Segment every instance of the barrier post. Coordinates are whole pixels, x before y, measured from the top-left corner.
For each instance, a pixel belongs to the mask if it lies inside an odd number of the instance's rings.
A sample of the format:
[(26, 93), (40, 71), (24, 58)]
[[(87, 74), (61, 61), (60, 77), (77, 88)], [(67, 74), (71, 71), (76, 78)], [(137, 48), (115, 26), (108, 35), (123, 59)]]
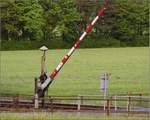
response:
[(106, 1), (106, 3), (102, 5), (98, 11), (96, 17), (91, 21), (93, 22), (90, 22), (84, 30), (80, 37), (76, 39), (76, 40), (72, 47), (68, 52), (62, 59), (57, 66), (53, 71), (53, 72), (50, 73), (48, 78), (44, 81), (44, 84), (43, 82), (41, 86), (41, 90), (44, 94), (45, 92), (48, 88), (49, 86), (52, 82), (56, 76), (62, 68), (64, 65), (69, 59), (76, 49), (80, 44), (81, 42), (87, 34), (91, 31), (94, 26), (94, 25), (97, 21), (98, 19), (104, 15), (104, 11), (105, 11), (109, 3), (109, 2)]
[(37, 81), (38, 83), (37, 78), (35, 78), (35, 91), (34, 104), (34, 108), (37, 109), (39, 108), (39, 104), (38, 95), (38, 87), (37, 83), (38, 85)]

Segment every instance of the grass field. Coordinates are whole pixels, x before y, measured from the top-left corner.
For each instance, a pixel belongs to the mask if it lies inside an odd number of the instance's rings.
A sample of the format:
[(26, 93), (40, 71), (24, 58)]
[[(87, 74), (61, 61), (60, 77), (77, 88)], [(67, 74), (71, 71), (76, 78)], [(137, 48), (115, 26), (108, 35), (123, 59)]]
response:
[[(60, 72), (53, 82), (49, 88), (49, 95), (67, 95), (90, 94), (102, 94), (99, 89), (100, 83), (99, 79), (101, 74), (105, 72), (111, 72), (111, 79), (109, 82), (109, 94), (115, 94), (131, 92), (134, 93), (143, 93), (148, 94), (149, 88), (149, 65), (148, 63), (149, 59), (148, 48), (144, 47), (139, 48), (137, 47), (135, 48), (112, 48), (90, 49), (78, 49)], [(0, 86), (0, 93), (8, 93), (33, 94), (34, 88), (34, 77), (39, 76), (40, 70), (40, 51), (36, 50), (30, 51), (1, 51), (1, 57)], [(47, 60), (46, 58), (47, 69), (48, 73), (52, 71), (56, 66), (64, 55), (65, 55), (68, 50), (50, 50), (46, 52)]]
[(129, 117), (125, 115), (123, 116), (111, 116), (95, 115), (97, 116), (93, 115), (80, 115), (76, 114), (72, 115), (68, 114), (69, 115), (65, 114), (61, 114), (55, 113), (56, 114), (46, 113), (20, 113), (22, 114), (18, 113), (1, 113), (0, 116), (1, 119), (4, 120), (149, 120), (148, 115), (141, 116), (137, 115), (136, 116), (134, 115), (129, 116)]

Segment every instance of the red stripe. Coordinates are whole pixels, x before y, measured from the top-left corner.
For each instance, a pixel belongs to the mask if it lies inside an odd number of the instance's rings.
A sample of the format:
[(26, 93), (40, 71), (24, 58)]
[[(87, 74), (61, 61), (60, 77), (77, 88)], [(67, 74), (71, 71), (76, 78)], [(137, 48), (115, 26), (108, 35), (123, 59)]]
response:
[(79, 45), (81, 41), (78, 39), (73, 46), (75, 48), (77, 48)]
[(69, 56), (67, 54), (62, 60), (63, 65), (57, 70), (55, 69), (50, 75), (51, 78), (53, 79), (60, 70), (61, 68), (64, 64), (69, 58)]
[(93, 25), (90, 23), (84, 31), (87, 33), (93, 28)]
[(102, 6), (104, 7), (100, 8), (99, 12), (98, 10), (97, 16), (102, 16), (104, 12), (105, 8), (105, 6)]
[(69, 56), (67, 54), (62, 60), (63, 65), (69, 58)]
[(50, 76), (52, 79), (56, 76), (57, 72), (53, 71), (50, 75)]
[[(71, 56), (66, 55), (62, 60), (62, 61), (63, 64), (57, 72), (56, 68), (50, 75), (51, 78), (53, 79), (57, 74), (60, 70), (64, 64), (69, 58)], [(98, 10), (97, 16), (102, 16), (104, 12), (105, 8), (106, 10), (105, 6), (102, 6), (99, 11)], [(90, 32), (93, 27), (94, 26), (90, 23), (84, 31), (85, 32), (87, 33)], [(77, 40), (73, 46), (75, 48), (77, 48), (81, 41), (78, 39)]]

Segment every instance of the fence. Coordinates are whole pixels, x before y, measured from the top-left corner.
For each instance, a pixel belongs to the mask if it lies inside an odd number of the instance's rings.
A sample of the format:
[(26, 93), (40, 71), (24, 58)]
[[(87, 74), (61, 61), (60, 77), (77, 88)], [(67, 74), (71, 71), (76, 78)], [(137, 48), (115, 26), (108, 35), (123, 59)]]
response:
[[(150, 113), (150, 109), (148, 105), (149, 105), (150, 96), (145, 96), (137, 95), (139, 96), (134, 95), (134, 96), (129, 95), (119, 96), (118, 95), (108, 96), (104, 99), (103, 96), (95, 95), (88, 95), (68, 96), (50, 96), (43, 98), (38, 99), (38, 108), (35, 105), (35, 98), (32, 96), (22, 95), (18, 95), (14, 97), (0, 97), (0, 108), (6, 107), (11, 108), (9, 107), (20, 108), (26, 108), (35, 109), (34, 107), (36, 107), (36, 111), (37, 110), (40, 110), (40, 108), (46, 109), (51, 111), (60, 110), (69, 110), (81, 112), (84, 111), (90, 111), (94, 112), (94, 111), (98, 112), (105, 113), (108, 115), (110, 115), (112, 113), (125, 113), (130, 114), (135, 113), (146, 114)], [(104, 107), (104, 103), (106, 103), (105, 110)]]

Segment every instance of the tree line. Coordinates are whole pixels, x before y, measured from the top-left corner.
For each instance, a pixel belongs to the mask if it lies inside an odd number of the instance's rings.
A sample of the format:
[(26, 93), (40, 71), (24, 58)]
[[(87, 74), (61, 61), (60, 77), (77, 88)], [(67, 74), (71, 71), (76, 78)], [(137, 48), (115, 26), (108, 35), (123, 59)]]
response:
[[(95, 1), (85, 0), (1, 0), (1, 37), (2, 41), (1, 48), (2, 50), (17, 49), (36, 49), (42, 45), (46, 45), (50, 48), (69, 48), (73, 43), (81, 34), (88, 24), (95, 16), (96, 12), (99, 8), (101, 4), (103, 4), (104, 0)], [(144, 0), (114, 0), (108, 7), (103, 17), (101, 17), (87, 37), (83, 42), (80, 47), (84, 48), (103, 47), (141, 46), (148, 46), (149, 38), (149, 5), (148, 1)]]

